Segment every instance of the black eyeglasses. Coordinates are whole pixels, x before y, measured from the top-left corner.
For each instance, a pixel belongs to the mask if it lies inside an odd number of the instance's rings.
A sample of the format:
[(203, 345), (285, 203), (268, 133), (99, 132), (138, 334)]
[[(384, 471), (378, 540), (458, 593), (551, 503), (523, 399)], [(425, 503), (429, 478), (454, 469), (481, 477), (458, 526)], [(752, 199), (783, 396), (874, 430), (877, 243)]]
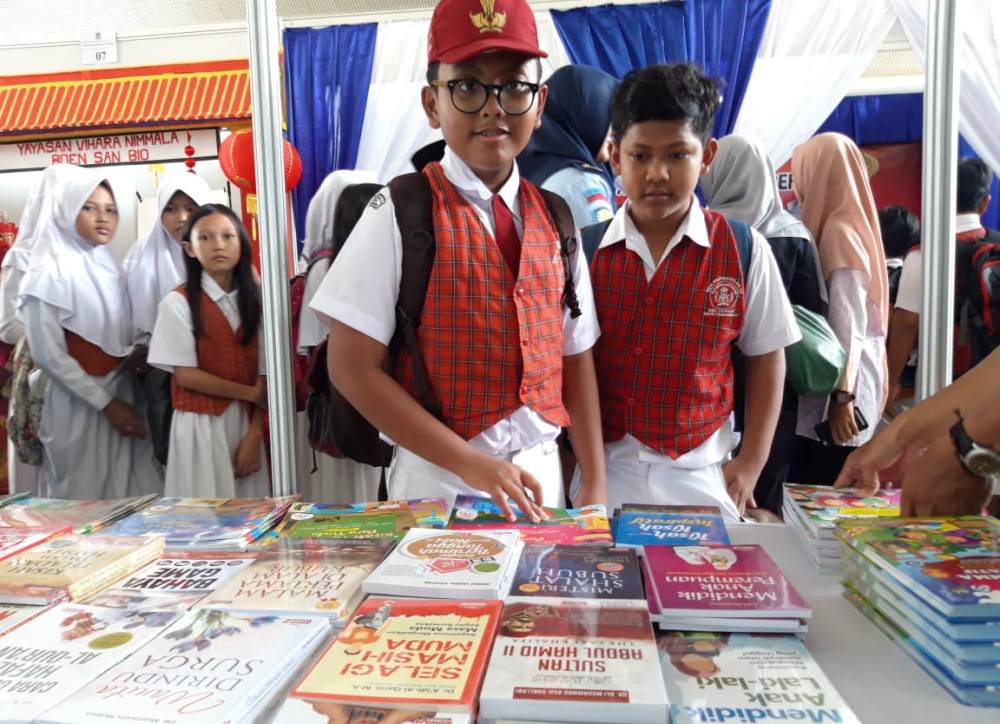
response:
[(479, 112), (484, 108), (491, 94), (495, 94), (499, 104), (505, 113), (516, 116), (526, 113), (532, 106), (539, 89), (539, 84), (516, 80), (500, 84), (486, 84), (470, 79), (457, 79), (453, 80), (434, 80), (429, 84), (434, 87), (445, 87), (449, 90), (453, 106), (461, 112), (470, 114)]

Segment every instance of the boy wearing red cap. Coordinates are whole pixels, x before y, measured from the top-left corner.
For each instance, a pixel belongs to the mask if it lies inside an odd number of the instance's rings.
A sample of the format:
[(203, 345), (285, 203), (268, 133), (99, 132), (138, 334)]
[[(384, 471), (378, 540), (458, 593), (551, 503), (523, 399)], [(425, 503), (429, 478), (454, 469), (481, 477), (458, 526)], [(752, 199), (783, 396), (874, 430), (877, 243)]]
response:
[(561, 426), (569, 426), (583, 481), (575, 505), (606, 501), (597, 388), (591, 349), (599, 334), (584, 254), (571, 251), (569, 265), (581, 314), (573, 315), (562, 305), (565, 276), (558, 231), (537, 188), (519, 177), (515, 161), (540, 121), (547, 91), (540, 84), (540, 51), (533, 12), (524, 0), (442, 0), (433, 12), (428, 39), (428, 82), (421, 99), (431, 127), (441, 129), (447, 148), (443, 159), (423, 168), (433, 196), (434, 260), (417, 334), (419, 348), (442, 413), (441, 422), (420, 405), (408, 362), (401, 358), (394, 371), (383, 370), (387, 347), (395, 330), (402, 261), (402, 242), (391, 197), (385, 189), (372, 200), (310, 305), (332, 321), (328, 355), (331, 380), (341, 393), (399, 448), (387, 488), (391, 499), (468, 494), (490, 495), (509, 515), (508, 498), (534, 519), (543, 516), (538, 504), (561, 505), (562, 485), (556, 439)]

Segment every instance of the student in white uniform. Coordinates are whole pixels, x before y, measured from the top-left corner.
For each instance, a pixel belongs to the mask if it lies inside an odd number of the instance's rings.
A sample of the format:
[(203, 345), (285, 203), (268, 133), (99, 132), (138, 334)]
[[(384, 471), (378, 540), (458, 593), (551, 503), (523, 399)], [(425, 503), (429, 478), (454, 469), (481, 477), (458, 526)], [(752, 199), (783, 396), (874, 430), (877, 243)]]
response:
[(166, 495), (184, 497), (254, 498), (270, 496), (269, 474), (263, 447), (263, 406), (266, 402), (259, 291), (254, 281), (249, 238), (238, 217), (226, 206), (211, 204), (199, 208), (191, 217), (184, 243), (187, 282), (162, 300), (149, 348), (149, 363), (173, 374), (172, 394), (174, 410), (166, 475)]
[[(308, 356), (316, 346), (322, 344), (329, 334), (329, 324), (323, 322), (309, 305), (330, 268), (330, 252), (335, 245), (343, 244), (369, 201), (380, 189), (380, 185), (359, 180), (375, 178), (372, 173), (346, 170), (334, 172), (328, 176), (311, 202), (307, 216), (307, 240), (303, 250), (307, 271), (298, 328), (297, 353)], [(300, 488), (304, 501), (372, 501), (378, 498), (381, 469), (345, 457), (335, 458), (314, 449), (309, 445), (307, 419), (305, 411), (298, 413), (297, 447), (299, 456)]]
[(114, 498), (162, 491), (162, 481), (152, 462), (142, 410), (136, 408), (137, 381), (126, 373), (124, 362), (131, 351), (129, 307), (121, 269), (106, 248), (118, 226), (118, 212), (110, 185), (94, 172), (76, 168), (58, 185), (56, 205), (50, 219), (43, 219), (19, 293), (18, 309), (35, 363), (48, 378), (41, 418), (40, 437), (44, 451), (39, 494), (51, 497), (85, 499)]

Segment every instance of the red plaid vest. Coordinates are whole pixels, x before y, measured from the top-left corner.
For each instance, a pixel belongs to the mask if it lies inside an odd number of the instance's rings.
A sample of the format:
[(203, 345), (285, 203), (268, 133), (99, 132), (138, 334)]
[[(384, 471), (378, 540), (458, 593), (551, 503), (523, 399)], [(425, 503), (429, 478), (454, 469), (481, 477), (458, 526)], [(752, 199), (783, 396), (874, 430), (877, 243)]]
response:
[[(258, 345), (256, 339), (246, 346), (240, 344), (242, 326), (234, 332), (224, 314), (206, 293), (201, 291), (201, 305), (203, 334), (196, 338), (196, 349), (199, 368), (217, 376), (246, 385), (255, 385), (258, 373)], [(171, 380), (172, 404), (174, 409), (217, 416), (222, 415), (234, 400), (210, 395), (179, 386), (175, 375)], [(175, 290), (187, 297), (186, 287), (182, 286)]]
[[(564, 273), (559, 250), (559, 236), (537, 189), (523, 178), (518, 192), (523, 228), (518, 279), (514, 278), (497, 245), (473, 209), (446, 178), (439, 163), (424, 167), (434, 196), (433, 213), (436, 250), (418, 332), (418, 342), (428, 373), (430, 384), (441, 405), (444, 421), (454, 431), (468, 441), (526, 404), (553, 425), (569, 425), (569, 418), (562, 401), (563, 310)], [(393, 375), (414, 397), (418, 397), (411, 357), (403, 347)]]
[(648, 446), (673, 459), (699, 446), (722, 425), (733, 409), (733, 372), (730, 349), (742, 329), (745, 301), (739, 254), (731, 228), (722, 215), (704, 210), (711, 247), (705, 248), (685, 238), (670, 252), (647, 284), (642, 259), (627, 249), (623, 240), (598, 250), (592, 262), (591, 271), (601, 335), (595, 348), (604, 438), (607, 443), (622, 439), (627, 432)]

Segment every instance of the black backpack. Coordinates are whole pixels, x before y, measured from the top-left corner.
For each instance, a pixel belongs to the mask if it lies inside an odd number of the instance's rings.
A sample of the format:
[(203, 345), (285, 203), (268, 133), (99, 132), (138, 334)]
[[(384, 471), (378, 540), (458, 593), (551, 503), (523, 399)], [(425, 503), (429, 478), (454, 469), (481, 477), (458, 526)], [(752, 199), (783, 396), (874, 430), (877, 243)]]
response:
[(1000, 234), (989, 229), (984, 240), (974, 243), (959, 244), (956, 253), (956, 346), (969, 345), (969, 360), (972, 366), (980, 362), (1000, 345)]
[[(409, 350), (420, 404), (438, 419), (443, 419), (440, 405), (431, 385), (417, 339), (423, 305), (436, 252), (433, 221), (433, 197), (428, 177), (418, 172), (395, 177), (388, 185), (402, 239), (402, 255), (400, 288), (396, 308), (396, 326), (388, 347), (387, 370), (394, 371), (402, 346)], [(392, 448), (380, 438), (378, 430), (330, 384), (326, 367), (325, 341), (309, 378), (314, 391), (307, 402), (310, 444), (316, 449), (377, 467), (386, 467), (391, 460)], [(543, 189), (539, 189), (560, 236), (560, 249), (566, 280), (562, 300), (574, 318), (581, 315), (572, 275), (571, 257), (576, 247), (576, 232), (569, 207), (561, 197)], [(335, 240), (333, 255), (334, 262), (345, 240)], [(370, 203), (377, 206), (386, 201), (379, 193)]]

